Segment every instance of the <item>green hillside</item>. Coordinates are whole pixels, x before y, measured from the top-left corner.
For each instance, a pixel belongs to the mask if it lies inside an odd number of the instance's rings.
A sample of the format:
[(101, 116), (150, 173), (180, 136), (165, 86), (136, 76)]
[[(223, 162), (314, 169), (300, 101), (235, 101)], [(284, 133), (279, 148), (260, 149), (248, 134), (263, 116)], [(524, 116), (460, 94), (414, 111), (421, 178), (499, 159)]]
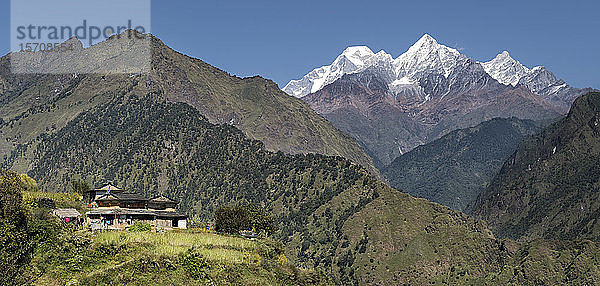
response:
[(523, 120), (512, 117), (508, 119), (496, 118), (482, 123), (474, 127), (454, 131), (430, 143), (418, 147), (407, 153), (400, 156), (382, 170), (382, 174), (390, 182), (391, 186), (403, 190), (413, 196), (426, 198), (431, 201), (439, 203), (460, 211), (464, 210), (476, 199), (478, 194), (492, 179), (498, 172), (504, 162), (514, 151), (520, 142), (526, 137), (534, 134), (541, 130), (540, 124), (530, 120)]
[[(466, 243), (486, 242), (492, 237), (482, 223), (424, 200), (418, 200), (391, 189), (379, 182), (360, 166), (340, 157), (327, 157), (320, 155), (297, 155), (293, 156), (265, 151), (260, 142), (246, 139), (240, 131), (228, 125), (214, 125), (203, 119), (197, 110), (186, 104), (161, 102), (152, 93), (141, 97), (133, 95), (118, 97), (112, 102), (80, 115), (55, 134), (41, 137), (41, 141), (33, 151), (34, 163), (29, 173), (46, 190), (60, 190), (75, 178), (94, 183), (109, 177), (125, 188), (148, 193), (161, 193), (180, 199), (179, 208), (198, 220), (211, 221), (217, 206), (234, 202), (251, 202), (264, 205), (277, 216), (280, 231), (275, 236), (285, 244), (289, 258), (305, 267), (319, 267), (334, 275), (336, 281), (353, 281), (371, 277), (374, 270), (361, 272), (349, 259), (362, 259), (365, 265), (373, 265), (365, 248), (380, 248), (379, 242), (396, 235), (392, 248), (413, 242), (412, 251), (423, 251), (453, 238), (461, 243), (449, 247), (448, 254), (472, 247)], [(420, 236), (429, 226), (431, 243), (421, 243)], [(406, 272), (415, 265), (401, 265), (395, 271)], [(448, 262), (463, 261), (463, 257), (447, 257)], [(422, 258), (430, 263), (438, 259), (435, 255)], [(386, 268), (382, 266), (375, 270), (382, 274), (388, 273)], [(414, 272), (412, 279), (427, 279)], [(19, 160), (19, 155), (13, 152), (15, 161)], [(368, 223), (361, 221), (366, 219), (375, 221)], [(393, 227), (389, 232), (381, 230)]]
[(249, 240), (239, 237), (222, 235), (193, 229), (167, 232), (154, 232), (130, 229), (129, 231), (92, 233), (87, 230), (76, 230), (69, 224), (65, 224), (49, 214), (50, 210), (38, 204), (36, 198), (51, 198), (58, 207), (73, 207), (84, 213), (86, 209), (80, 195), (75, 193), (45, 193), (38, 190), (35, 181), (26, 176), (0, 170), (0, 267), (0, 285), (242, 285), (327, 285), (331, 283), (322, 273), (314, 270), (297, 268), (285, 256), (281, 243), (268, 239)]
[[(10, 70), (10, 55), (4, 56), (0, 60), (0, 157), (7, 155), (14, 150), (21, 150), (23, 145), (36, 145), (40, 136), (56, 132), (81, 113), (111, 101), (115, 95), (130, 93), (127, 89), (137, 85), (143, 86), (146, 92), (162, 95), (161, 100), (187, 103), (195, 108), (212, 123), (234, 125), (250, 138), (260, 140), (268, 150), (293, 154), (316, 153), (344, 157), (364, 166), (375, 175), (380, 176), (371, 159), (351, 137), (341, 132), (314, 111), (303, 101), (285, 94), (274, 82), (259, 77), (241, 78), (230, 75), (202, 61), (176, 52), (151, 35), (146, 35), (146, 41), (114, 37), (85, 49), (79, 48), (72, 59), (48, 63), (58, 68), (68, 60), (68, 65), (87, 65), (99, 67), (99, 73), (91, 74), (12, 74)], [(144, 49), (149, 40), (151, 49), (151, 70), (147, 73), (118, 74), (102, 72), (102, 65), (128, 60), (135, 51)], [(24, 173), (32, 165), (27, 156), (12, 167)], [(78, 47), (82, 45), (75, 39), (70, 39), (70, 43)], [(82, 62), (91, 59), (94, 63)]]
[(548, 127), (538, 135), (524, 141), (505, 163), (500, 172), (494, 179), (489, 188), (482, 192), (475, 205), (473, 213), (487, 221), (498, 236), (518, 238), (587, 239), (598, 241), (600, 237), (600, 224), (598, 220), (600, 213), (600, 93), (591, 93), (577, 99), (566, 118)]
[(28, 267), (24, 281), (33, 281), (37, 285), (63, 285), (67, 284), (92, 285), (319, 285), (325, 285), (329, 283), (326, 278), (315, 271), (299, 269), (290, 264), (278, 244), (271, 241), (251, 241), (241, 238), (192, 232), (162, 233), (140, 232), (102, 233), (92, 236), (85, 232), (69, 233), (61, 234), (56, 242), (47, 244), (37, 250), (32, 264)]

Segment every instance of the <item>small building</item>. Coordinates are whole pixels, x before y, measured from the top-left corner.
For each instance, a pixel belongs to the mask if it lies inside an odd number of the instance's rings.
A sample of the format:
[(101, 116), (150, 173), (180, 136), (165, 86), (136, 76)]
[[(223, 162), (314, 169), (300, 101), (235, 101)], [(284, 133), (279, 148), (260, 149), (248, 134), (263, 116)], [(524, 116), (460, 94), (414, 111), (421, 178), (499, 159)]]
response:
[(149, 223), (155, 230), (160, 229), (183, 229), (187, 228), (187, 216), (176, 212), (176, 207), (178, 202), (163, 195), (158, 196), (148, 199), (136, 193), (128, 192), (110, 185), (90, 191), (87, 197), (90, 198), (89, 206), (93, 209), (86, 213), (90, 227), (94, 230), (110, 229), (113, 230), (124, 230), (136, 222)]
[(68, 223), (79, 224), (79, 218), (81, 215), (77, 210), (70, 208), (66, 209), (56, 209), (52, 210), (52, 214), (56, 216), (61, 219), (62, 222)]

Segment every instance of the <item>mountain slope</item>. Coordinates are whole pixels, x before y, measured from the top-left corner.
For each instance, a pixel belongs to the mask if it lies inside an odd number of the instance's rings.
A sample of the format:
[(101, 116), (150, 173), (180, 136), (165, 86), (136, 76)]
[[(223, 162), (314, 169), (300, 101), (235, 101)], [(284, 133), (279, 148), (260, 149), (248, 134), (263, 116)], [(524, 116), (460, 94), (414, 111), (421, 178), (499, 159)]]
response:
[[(431, 275), (442, 275), (450, 265), (460, 264), (471, 265), (466, 257), (449, 255), (449, 253), (470, 253), (472, 249), (493, 247), (494, 241), (484, 224), (441, 206), (417, 199), (391, 189), (370, 176), (366, 170), (344, 158), (318, 155), (287, 155), (265, 151), (259, 141), (249, 140), (238, 130), (228, 125), (213, 125), (199, 115), (198, 111), (187, 104), (165, 102), (161, 96), (144, 93), (144, 86), (136, 85), (125, 95), (116, 96), (112, 101), (81, 114), (55, 134), (41, 137), (41, 142), (33, 152), (36, 159), (30, 173), (46, 190), (62, 190), (72, 179), (79, 178), (89, 182), (97, 182), (109, 177), (121, 187), (149, 194), (162, 193), (180, 200), (179, 208), (197, 220), (210, 221), (217, 206), (237, 202), (252, 202), (261, 204), (275, 214), (279, 225), (277, 236), (286, 244), (286, 255), (301, 265), (321, 267), (326, 270), (342, 285), (353, 281), (363, 281), (395, 274), (414, 281), (427, 281), (428, 277), (411, 271), (419, 264), (398, 265), (390, 275), (384, 267), (415, 253), (439, 248), (440, 254), (432, 254), (414, 261), (433, 265), (440, 258), (446, 263), (431, 268)], [(377, 266), (377, 277), (365, 264), (375, 266), (369, 259), (372, 251), (383, 251), (381, 243), (389, 235), (397, 237), (389, 247), (397, 250), (397, 255), (389, 257), (389, 262)], [(438, 246), (449, 240), (461, 241), (458, 245)], [(488, 256), (479, 255), (468, 260), (483, 262)], [(355, 265), (349, 261), (350, 257), (362, 262)], [(421, 241), (425, 235), (427, 242)]]
[(363, 72), (344, 76), (316, 93), (310, 94), (303, 98), (317, 113), (321, 114), (338, 128), (347, 133), (353, 135), (371, 157), (376, 158), (376, 164), (378, 168), (383, 166), (381, 162), (389, 162), (406, 150), (423, 143), (417, 135), (423, 133), (422, 127), (413, 120), (402, 108), (395, 98), (390, 95), (387, 85), (375, 74), (368, 72)]
[(473, 214), (486, 220), (497, 235), (504, 237), (523, 238), (534, 238), (539, 237), (559, 239), (600, 239), (600, 225), (598, 221), (600, 208), (600, 93), (591, 93), (577, 99), (566, 118), (550, 126), (538, 135), (524, 141), (515, 152), (504, 164), (500, 172), (494, 179), (488, 188), (481, 193), (473, 209)]
[(515, 117), (543, 121), (554, 119), (560, 116), (555, 106), (538, 96), (531, 93), (523, 87), (512, 88), (501, 85), (488, 89), (435, 97), (423, 102), (413, 97), (395, 96), (378, 76), (368, 71), (347, 75), (318, 91), (302, 98), (316, 111), (341, 130), (353, 136), (374, 159), (378, 168), (391, 163), (396, 157), (405, 153), (420, 145), (425, 144), (441, 137), (454, 130), (471, 127), (496, 117)]
[(421, 197), (450, 207), (456, 210), (462, 211), (474, 201), (479, 193), (492, 179), (498, 172), (506, 158), (512, 154), (522, 139), (535, 133), (542, 129), (535, 122), (528, 120), (495, 118), (471, 128), (457, 130), (427, 144), (418, 147), (409, 152), (398, 157), (389, 165), (382, 169), (382, 173), (389, 182), (391, 186), (405, 191), (412, 196)]
[[(0, 59), (0, 75), (3, 85), (0, 107), (0, 116), (4, 123), (1, 127), (0, 155), (7, 155), (18, 147), (23, 151), (25, 145), (35, 145), (39, 135), (58, 131), (80, 113), (108, 102), (114, 94), (124, 92), (123, 87), (136, 83), (148, 87), (149, 92), (165, 95), (165, 100), (172, 102), (184, 102), (194, 107), (212, 123), (234, 125), (243, 131), (248, 137), (262, 141), (269, 150), (291, 153), (319, 153), (346, 157), (364, 166), (378, 176), (371, 159), (351, 137), (339, 131), (300, 100), (287, 96), (271, 81), (256, 77), (244, 79), (232, 76), (199, 60), (177, 53), (152, 36), (146, 35), (149, 39), (152, 53), (150, 73), (132, 74), (111, 74), (105, 73), (57, 75), (16, 75), (10, 73), (10, 55)], [(119, 39), (112, 38), (79, 52), (86, 55), (99, 55), (110, 54), (117, 55), (109, 61), (117, 61), (146, 46), (134, 41), (122, 44), (126, 37)], [(12, 167), (27, 171), (29, 162), (25, 159)], [(124, 45), (128, 48), (123, 51), (119, 50)]]

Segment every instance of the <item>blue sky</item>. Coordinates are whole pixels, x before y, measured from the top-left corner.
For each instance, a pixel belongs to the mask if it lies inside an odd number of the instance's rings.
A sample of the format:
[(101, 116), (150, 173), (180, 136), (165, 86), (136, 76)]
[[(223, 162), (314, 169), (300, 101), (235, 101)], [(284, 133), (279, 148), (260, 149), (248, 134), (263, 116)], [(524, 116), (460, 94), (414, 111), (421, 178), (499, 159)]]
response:
[[(478, 60), (489, 60), (502, 50), (508, 50), (512, 56), (528, 67), (543, 65), (573, 86), (600, 88), (600, 78), (597, 71), (600, 64), (600, 22), (598, 1), (367, 1), (312, 1), (261, 1), (164, 1), (154, 0), (152, 4), (152, 32), (169, 46), (181, 52), (201, 59), (230, 73), (240, 76), (260, 75), (273, 80), (282, 86), (290, 79), (299, 78), (317, 66), (328, 64), (348, 45), (366, 45), (376, 52), (383, 49), (395, 57), (402, 53), (424, 33), (430, 34), (441, 43), (458, 49), (468, 56)], [(7, 53), (9, 48), (10, 13), (8, 0), (2, 0), (0, 22), (0, 52)]]

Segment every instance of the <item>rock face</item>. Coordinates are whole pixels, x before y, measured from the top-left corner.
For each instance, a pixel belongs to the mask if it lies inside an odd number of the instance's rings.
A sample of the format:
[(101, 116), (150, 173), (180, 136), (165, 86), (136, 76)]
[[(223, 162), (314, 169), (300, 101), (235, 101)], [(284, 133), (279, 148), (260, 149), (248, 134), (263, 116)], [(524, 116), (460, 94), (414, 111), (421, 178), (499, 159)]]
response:
[(353, 135), (371, 157), (375, 158), (375, 166), (381, 166), (404, 152), (424, 142), (417, 136), (424, 133), (422, 126), (416, 123), (408, 113), (389, 92), (387, 84), (378, 75), (368, 72), (346, 75), (316, 93), (310, 94), (303, 98), (314, 109), (335, 125), (338, 129)]
[(471, 213), (486, 220), (497, 235), (501, 237), (524, 238), (579, 239), (600, 240), (600, 225), (597, 220), (600, 209), (600, 93), (591, 93), (577, 99), (566, 118), (548, 127), (539, 134), (522, 142), (514, 154), (507, 159), (499, 173), (488, 187), (481, 193)]
[[(352, 47), (345, 50), (331, 65), (318, 68), (299, 80), (293, 80), (282, 89), (287, 93), (303, 99), (315, 110), (334, 124), (337, 128), (350, 134), (357, 139), (380, 167), (390, 163), (396, 157), (420, 145), (436, 139), (455, 129), (471, 127), (495, 117), (546, 120), (556, 118), (567, 112), (570, 100), (584, 91), (571, 88), (542, 68), (527, 69), (504, 52), (490, 62), (480, 63), (461, 54), (456, 50), (440, 44), (429, 35), (424, 35), (404, 53), (395, 59), (383, 51), (376, 53), (365, 47)], [(369, 82), (378, 81), (377, 90), (365, 86), (364, 78), (369, 78)]]

